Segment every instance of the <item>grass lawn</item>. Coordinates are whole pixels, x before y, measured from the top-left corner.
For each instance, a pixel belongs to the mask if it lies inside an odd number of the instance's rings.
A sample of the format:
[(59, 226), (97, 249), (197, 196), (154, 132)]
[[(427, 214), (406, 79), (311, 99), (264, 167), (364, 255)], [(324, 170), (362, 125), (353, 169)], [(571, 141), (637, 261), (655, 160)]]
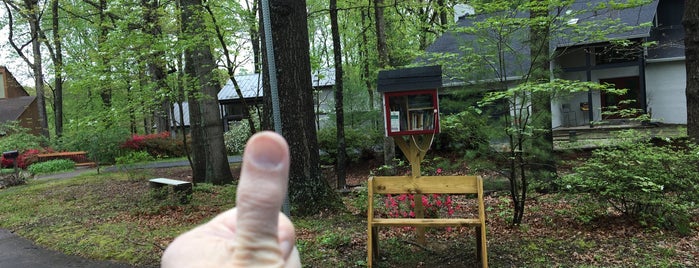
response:
[[(217, 186), (201, 184), (195, 187), (192, 204), (178, 205), (175, 200), (154, 200), (150, 194), (147, 181), (151, 177), (187, 171), (182, 168), (163, 170), (148, 170), (126, 173), (87, 174), (73, 179), (30, 181), (25, 185), (0, 190), (0, 227), (12, 230), (42, 246), (95, 259), (107, 259), (143, 266), (157, 266), (162, 251), (175, 236), (209, 219), (218, 213), (233, 206), (235, 198), (235, 186)], [(507, 222), (511, 212), (507, 192), (493, 191), (486, 199), (490, 267), (699, 267), (699, 226), (694, 224), (690, 236), (682, 236), (671, 231), (642, 227), (634, 221), (614, 216), (594, 219), (583, 219), (574, 212), (578, 197), (561, 194), (533, 195), (525, 212), (524, 224), (514, 227)], [(340, 211), (327, 211), (313, 216), (292, 218), (297, 228), (297, 243), (305, 267), (366, 267), (366, 227), (365, 196), (356, 191), (343, 197), (345, 207)], [(414, 229), (396, 227), (382, 229), (380, 236), (381, 255), (377, 267), (476, 267), (474, 231), (466, 228), (440, 229), (428, 229), (426, 246), (417, 244)], [(466, 207), (471, 200), (459, 198), (456, 202)]]

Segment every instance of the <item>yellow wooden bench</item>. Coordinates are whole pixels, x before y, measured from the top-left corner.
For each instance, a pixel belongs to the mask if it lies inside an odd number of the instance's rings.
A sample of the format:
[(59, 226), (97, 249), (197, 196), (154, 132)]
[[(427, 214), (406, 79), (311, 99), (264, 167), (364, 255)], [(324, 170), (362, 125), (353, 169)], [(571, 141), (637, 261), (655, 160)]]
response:
[[(372, 267), (374, 259), (378, 257), (378, 228), (382, 226), (440, 227), (461, 226), (474, 226), (476, 230), (476, 244), (477, 252), (476, 256), (484, 268), (488, 266), (486, 239), (485, 210), (483, 198), (483, 184), (481, 176), (426, 176), (417, 178), (392, 176), (393, 177), (370, 177), (368, 183), (368, 232), (367, 249), (368, 257), (367, 261), (368, 267)], [(477, 194), (478, 206), (478, 218), (455, 218), (433, 219), (405, 218), (374, 218), (374, 198), (375, 194)]]

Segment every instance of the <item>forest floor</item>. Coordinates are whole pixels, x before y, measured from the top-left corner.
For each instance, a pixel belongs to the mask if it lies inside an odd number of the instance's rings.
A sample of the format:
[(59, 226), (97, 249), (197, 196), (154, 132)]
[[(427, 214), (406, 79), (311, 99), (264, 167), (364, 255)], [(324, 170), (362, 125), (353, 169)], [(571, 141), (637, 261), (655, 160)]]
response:
[[(590, 218), (576, 213), (582, 197), (558, 193), (541, 194), (533, 192), (528, 199), (523, 223), (518, 225), (511, 224), (512, 209), (507, 184), (488, 182), (489, 174), (480, 174), (485, 176), (488, 193), (485, 199), (487, 210), (488, 250), (491, 267), (699, 267), (699, 226), (694, 224), (691, 235), (682, 235), (671, 230), (642, 226), (640, 220), (632, 219), (611, 212), (604, 217)], [(366, 214), (365, 207), (366, 197), (361, 195), (361, 186), (380, 165), (378, 160), (368, 160), (350, 165), (346, 185), (357, 186), (355, 190), (342, 196), (346, 210), (338, 212), (329, 211), (314, 216), (293, 218), (297, 227), (298, 243), (305, 267), (360, 267), (366, 265)], [(383, 228), (379, 235), (382, 254), (376, 267), (477, 267), (474, 230), (467, 228), (431, 229), (427, 230), (427, 245), (418, 244), (414, 228)], [(186, 169), (159, 169), (152, 172), (166, 177), (186, 179), (190, 172)], [(451, 174), (468, 174), (472, 171), (465, 163), (451, 170)], [(455, 197), (454, 202), (464, 207), (474, 204), (473, 200)], [(560, 167), (564, 172), (570, 168), (569, 163)], [(451, 157), (453, 162), (459, 162), (454, 156), (444, 155), (445, 159)], [(576, 161), (576, 157), (567, 156), (563, 157)], [(586, 157), (588, 153), (582, 153), (576, 156)], [(695, 215), (695, 222), (699, 222), (699, 215)], [(240, 170), (234, 169), (236, 176)], [(399, 172), (408, 172), (405, 168)]]
[[(235, 199), (234, 187), (199, 184), (195, 187), (192, 203), (185, 205), (150, 198), (147, 180), (156, 176), (191, 181), (191, 172), (187, 166), (126, 171), (118, 171), (99, 174), (84, 174), (72, 179), (32, 180), (27, 185), (11, 187), (0, 191), (0, 226), (48, 248), (93, 259), (111, 260), (146, 267), (156, 267), (163, 250), (175, 236), (231, 207)], [(482, 173), (485, 180), (488, 253), (490, 267), (699, 267), (699, 213), (695, 213), (689, 234), (681, 234), (677, 231), (641, 225), (643, 219), (633, 219), (611, 212), (592, 218), (581, 212), (590, 206), (583, 203), (584, 196), (561, 193), (531, 193), (528, 198), (523, 223), (516, 225), (511, 224), (512, 208), (506, 181), (494, 179), (493, 174)], [(305, 267), (366, 267), (366, 195), (361, 186), (380, 165), (378, 160), (366, 160), (350, 165), (346, 184), (354, 186), (352, 190), (341, 194), (344, 206), (338, 210), (328, 210), (312, 216), (291, 216), (297, 231), (297, 244)], [(477, 267), (474, 232), (469, 228), (427, 229), (426, 244), (418, 244), (414, 228), (382, 228), (379, 237), (381, 254), (375, 267)], [(466, 162), (456, 156), (440, 155), (451, 163), (444, 175), (475, 173)], [(464, 214), (475, 205), (472, 198), (454, 197), (452, 206)], [(565, 161), (582, 161), (587, 154), (580, 153), (573, 157), (566, 155)], [(376, 213), (385, 214), (390, 208), (379, 202)], [(576, 163), (562, 161), (561, 171), (565, 172)], [(240, 175), (237, 163), (230, 166), (236, 178)], [(402, 168), (398, 174), (405, 174), (408, 168)], [(437, 213), (444, 217), (443, 206)]]

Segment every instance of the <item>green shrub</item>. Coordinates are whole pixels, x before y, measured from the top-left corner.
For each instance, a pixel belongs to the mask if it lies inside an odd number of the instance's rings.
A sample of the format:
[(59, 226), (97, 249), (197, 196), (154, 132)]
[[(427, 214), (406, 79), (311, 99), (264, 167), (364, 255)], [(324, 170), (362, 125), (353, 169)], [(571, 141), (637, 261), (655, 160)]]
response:
[(612, 148), (599, 149), (593, 152), (591, 157), (581, 166), (574, 168), (574, 173), (562, 177), (560, 185), (573, 192), (590, 194), (596, 198), (598, 202), (603, 202), (624, 215), (633, 218), (646, 225), (661, 226), (682, 232), (688, 231), (691, 212), (697, 208), (696, 200), (699, 196), (699, 149), (695, 144), (686, 143), (679, 145), (654, 146), (649, 142), (637, 140), (635, 132), (627, 132), (621, 137), (618, 145)]
[(489, 137), (488, 132), (487, 117), (483, 115), (477, 109), (471, 108), (455, 114), (444, 115), (440, 119), (440, 124), (441, 132), (438, 136), (435, 142), (435, 148), (444, 150), (467, 153), (469, 151), (474, 151), (482, 148), (486, 148), (489, 144)]
[(124, 140), (128, 139), (130, 135), (127, 128), (111, 127), (103, 127), (92, 122), (70, 122), (66, 127), (65, 131), (62, 137), (54, 139), (52, 146), (57, 150), (62, 151), (84, 151), (88, 152), (88, 157), (93, 160), (103, 164), (114, 163), (115, 158), (123, 154), (124, 150), (120, 146)]
[[(349, 161), (355, 162), (362, 158), (373, 154), (376, 147), (380, 145), (382, 141), (383, 133), (373, 128), (345, 128), (345, 140), (347, 156)], [(318, 141), (319, 149), (325, 153), (321, 155), (321, 162), (324, 164), (331, 164), (335, 162), (337, 151), (337, 129), (334, 127), (326, 127), (318, 130)]]
[(19, 125), (17, 121), (12, 121), (10, 122), (0, 124), (0, 152), (15, 150), (21, 152), (35, 148), (41, 148), (41, 144), (45, 142), (45, 138), (28, 133), (29, 129), (24, 128)]
[(30, 172), (34, 174), (38, 174), (53, 173), (62, 171), (73, 170), (75, 167), (75, 162), (65, 159), (57, 159), (55, 160), (51, 160), (44, 162), (36, 163), (31, 165), (26, 169)]
[(137, 163), (147, 162), (155, 160), (155, 159), (152, 155), (145, 151), (133, 151), (123, 156), (117, 157), (115, 160), (118, 165), (129, 165)]

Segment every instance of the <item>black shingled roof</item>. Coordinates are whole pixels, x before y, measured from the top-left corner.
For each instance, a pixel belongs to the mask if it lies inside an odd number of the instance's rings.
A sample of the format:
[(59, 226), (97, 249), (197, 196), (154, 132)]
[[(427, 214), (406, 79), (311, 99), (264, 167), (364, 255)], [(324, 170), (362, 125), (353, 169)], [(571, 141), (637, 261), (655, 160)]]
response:
[(31, 103), (35, 100), (36, 96), (21, 96), (23, 97), (7, 98), (0, 99), (0, 123), (4, 123), (10, 121), (15, 121), (19, 119), (22, 114), (26, 111)]
[[(609, 0), (579, 0), (566, 9), (559, 11), (564, 13), (569, 9), (576, 16), (578, 25), (594, 25), (598, 23), (603, 27), (603, 20), (618, 20), (622, 25), (636, 26), (652, 21), (657, 10), (658, 0), (653, 1), (645, 5), (623, 9), (603, 9), (595, 11), (587, 11)], [(475, 35), (453, 30), (445, 33), (426, 49), (427, 55), (444, 54), (456, 55), (449, 61), (456, 66), (468, 55), (464, 55), (462, 47), (467, 46), (476, 55), (484, 55), (486, 48), (482, 48)], [(509, 39), (507, 43), (511, 50), (503, 55), (507, 73), (498, 76), (516, 77), (525, 73), (529, 65), (529, 48), (522, 37), (528, 33), (528, 29), (523, 28)], [(551, 48), (557, 48), (578, 45), (600, 43), (610, 39), (614, 40), (647, 37), (651, 35), (651, 26), (637, 27), (608, 35), (605, 40), (562, 38), (552, 38)], [(461, 17), (457, 23), (459, 29), (470, 27), (489, 18), (493, 14), (480, 14)], [(450, 82), (460, 81), (450, 76), (462, 76), (452, 72), (451, 67), (444, 66), (445, 85)], [(517, 13), (512, 12), (510, 16), (525, 18), (530, 14), (522, 12)], [(434, 60), (424, 59), (418, 60), (427, 64), (434, 63)]]

